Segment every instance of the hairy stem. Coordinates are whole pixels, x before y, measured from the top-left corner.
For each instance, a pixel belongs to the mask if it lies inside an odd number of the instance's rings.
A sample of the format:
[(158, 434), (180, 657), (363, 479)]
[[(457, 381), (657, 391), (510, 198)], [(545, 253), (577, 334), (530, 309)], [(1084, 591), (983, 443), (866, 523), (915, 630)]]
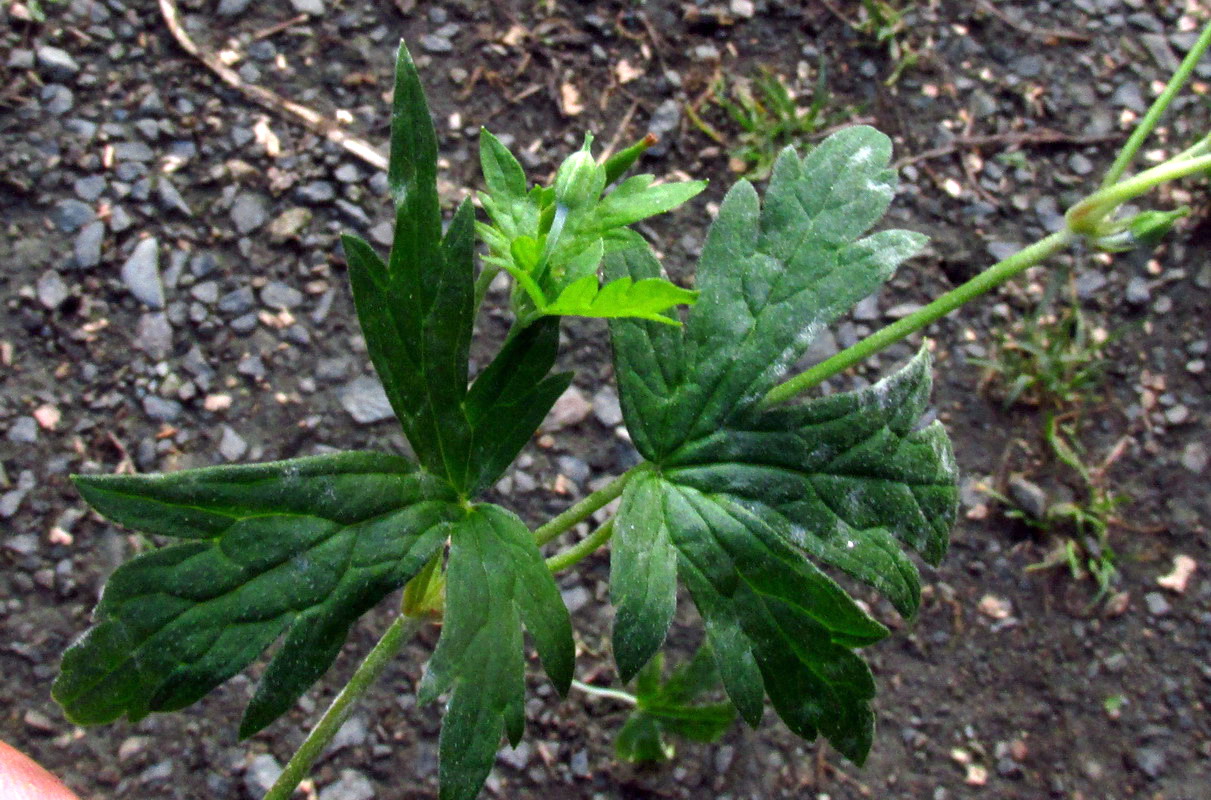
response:
[(318, 757), (352, 712), (355, 702), (362, 697), (406, 641), (412, 637), (424, 623), (424, 618), (400, 616), (396, 618), (364, 660), (298, 749), (290, 759), (282, 773), (263, 800), (288, 800)]
[(1164, 89), (1151, 106), (1134, 131), (1108, 171), (1101, 185), (1105, 188), (1117, 183), (1128, 167), (1145, 140), (1155, 127), (1160, 118), (1190, 77), (1200, 59), (1211, 44), (1211, 22), (1203, 30), (1199, 38), (1190, 50)]
[(850, 347), (796, 376), (776, 386), (769, 391), (762, 402), (766, 407), (788, 400), (834, 375), (864, 360), (873, 354), (905, 338), (967, 303), (1067, 247), (1077, 237), (1072, 231), (1065, 229), (1052, 234), (989, 268), (964, 284), (944, 294), (917, 311), (881, 329)]
[(536, 530), (534, 534), (536, 543), (541, 546), (585, 519), (598, 510), (620, 496), (627, 482), (637, 473), (649, 468), (648, 462), (641, 462), (616, 478), (604, 487), (592, 493)]
[[(1066, 213), (1069, 229), (1082, 234), (1097, 234), (1100, 223), (1120, 205), (1139, 196), (1164, 183), (1211, 170), (1211, 153), (1190, 158), (1178, 157), (1100, 190), (1086, 198)], [(1190, 151), (1199, 152), (1197, 145)]]
[(571, 684), (575, 688), (587, 694), (613, 699), (627, 704), (633, 706), (637, 705), (637, 699), (632, 695), (624, 691), (600, 687), (593, 686), (574, 679)]
[(546, 559), (546, 564), (551, 572), (558, 572), (579, 562), (594, 552), (607, 542), (612, 537), (614, 518), (611, 517), (594, 532), (573, 546)]

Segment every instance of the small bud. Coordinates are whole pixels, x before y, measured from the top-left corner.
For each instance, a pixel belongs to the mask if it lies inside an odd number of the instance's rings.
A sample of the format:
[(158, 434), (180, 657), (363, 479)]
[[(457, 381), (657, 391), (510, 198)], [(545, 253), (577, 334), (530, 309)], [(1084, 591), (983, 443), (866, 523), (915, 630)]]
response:
[(1172, 228), (1176, 221), (1190, 213), (1190, 207), (1183, 207), (1173, 211), (1165, 212), (1154, 210), (1150, 210), (1139, 213), (1131, 220), (1128, 227), (1134, 240), (1141, 245), (1149, 247), (1155, 246)]
[(557, 173), (554, 186), (556, 203), (574, 209), (594, 202), (600, 195), (605, 183), (604, 171), (596, 162), (586, 148), (568, 157), (560, 167)]

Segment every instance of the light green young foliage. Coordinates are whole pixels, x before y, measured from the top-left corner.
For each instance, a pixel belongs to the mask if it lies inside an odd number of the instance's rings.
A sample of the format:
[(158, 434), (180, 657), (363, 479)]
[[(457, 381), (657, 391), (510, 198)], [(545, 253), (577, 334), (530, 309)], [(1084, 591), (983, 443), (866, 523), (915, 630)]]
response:
[(664, 314), (679, 304), (692, 305), (698, 293), (682, 289), (661, 278), (616, 287), (604, 286), (599, 293), (598, 270), (604, 254), (636, 244), (627, 226), (675, 208), (703, 191), (705, 180), (655, 185), (653, 175), (638, 175), (626, 179), (602, 197), (603, 193), (646, 148), (646, 139), (602, 165), (591, 157), (592, 136), (587, 136), (584, 147), (567, 158), (558, 171), (554, 186), (528, 188), (522, 167), (498, 138), (485, 130), (481, 132), (480, 153), (487, 191), (478, 195), (491, 223), (477, 223), (477, 232), (489, 246), (487, 278), (502, 268), (515, 280), (514, 307), (521, 320), (542, 316), (634, 317), (680, 324)]

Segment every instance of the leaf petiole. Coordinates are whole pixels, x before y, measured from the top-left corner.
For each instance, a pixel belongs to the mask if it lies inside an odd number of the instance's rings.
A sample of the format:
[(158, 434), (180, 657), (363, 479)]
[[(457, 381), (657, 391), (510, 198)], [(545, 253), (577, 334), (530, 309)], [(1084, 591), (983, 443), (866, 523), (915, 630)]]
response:
[(628, 481), (637, 474), (650, 469), (651, 465), (646, 462), (642, 462), (628, 470), (605, 486), (587, 496), (534, 531), (535, 544), (541, 546), (577, 524), (621, 495)]
[(590, 685), (574, 679), (571, 684), (575, 688), (587, 694), (615, 700), (631, 706), (636, 706), (638, 702), (636, 697), (624, 691)]
[(399, 615), (387, 629), (298, 749), (292, 756), (281, 774), (266, 794), (263, 800), (288, 800), (318, 757), (352, 713), (354, 703), (362, 697), (405, 643), (423, 626), (425, 618)]
[(553, 573), (560, 571), (574, 565), (593, 553), (607, 542), (613, 534), (614, 518), (611, 517), (587, 537), (571, 547), (546, 559), (547, 568)]

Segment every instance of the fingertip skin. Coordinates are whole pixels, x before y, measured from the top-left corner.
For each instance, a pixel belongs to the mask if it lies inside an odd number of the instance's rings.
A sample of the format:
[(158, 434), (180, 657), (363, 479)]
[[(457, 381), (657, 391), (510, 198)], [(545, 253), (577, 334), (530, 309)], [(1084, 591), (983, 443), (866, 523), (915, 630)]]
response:
[(0, 740), (0, 800), (79, 800), (78, 796), (73, 793), (53, 775), (27, 756)]

